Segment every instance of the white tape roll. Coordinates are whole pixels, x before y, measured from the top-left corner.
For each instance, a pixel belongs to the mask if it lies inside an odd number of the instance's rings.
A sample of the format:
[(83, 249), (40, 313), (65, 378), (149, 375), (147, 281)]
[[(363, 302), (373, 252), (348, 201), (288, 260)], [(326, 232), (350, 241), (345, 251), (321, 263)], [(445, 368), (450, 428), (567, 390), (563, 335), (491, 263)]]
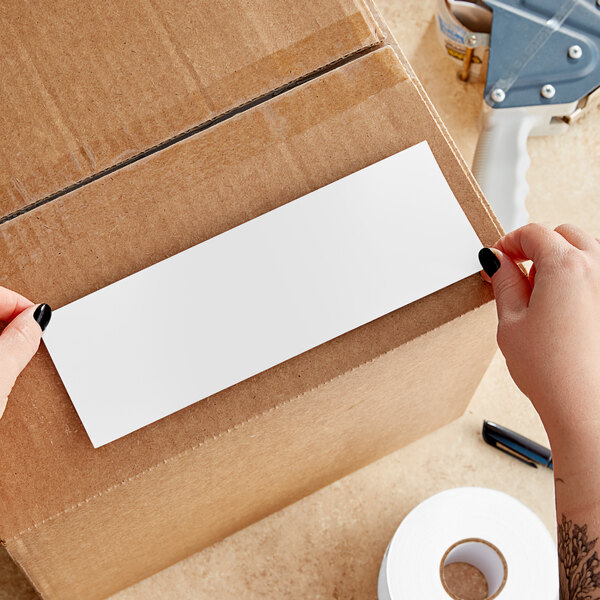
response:
[(474, 597), (498, 600), (556, 600), (558, 596), (558, 575), (556, 546), (547, 528), (531, 510), (509, 495), (490, 489), (467, 487), (448, 490), (427, 499), (409, 513), (398, 528), (387, 549), (380, 570), (378, 586), (378, 600), (408, 600), (419, 599), (436, 600), (461, 599), (468, 597), (455, 595), (456, 588), (449, 588), (444, 575), (449, 564), (466, 563), (479, 570), (487, 582), (488, 594)]

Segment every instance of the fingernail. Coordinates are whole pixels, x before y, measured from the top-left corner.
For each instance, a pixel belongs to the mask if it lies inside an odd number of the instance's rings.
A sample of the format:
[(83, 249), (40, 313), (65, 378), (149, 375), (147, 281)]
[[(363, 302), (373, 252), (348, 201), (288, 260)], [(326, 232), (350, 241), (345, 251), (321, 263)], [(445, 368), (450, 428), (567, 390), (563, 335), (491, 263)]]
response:
[(40, 304), (35, 310), (33, 314), (33, 318), (39, 325), (43, 333), (51, 319), (52, 311), (51, 307), (47, 304)]
[(485, 272), (490, 278), (497, 272), (501, 265), (500, 261), (494, 252), (489, 248), (484, 248), (479, 251), (478, 256), (480, 263), (482, 267)]

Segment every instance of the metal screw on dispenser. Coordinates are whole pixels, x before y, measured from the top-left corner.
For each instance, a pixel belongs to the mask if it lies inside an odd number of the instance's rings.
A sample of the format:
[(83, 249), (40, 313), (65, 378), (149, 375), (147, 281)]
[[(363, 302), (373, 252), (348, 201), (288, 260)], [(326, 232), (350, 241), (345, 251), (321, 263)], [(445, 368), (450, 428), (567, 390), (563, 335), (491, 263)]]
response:
[(568, 50), (568, 54), (569, 58), (576, 60), (578, 60), (582, 55), (582, 48), (578, 45), (571, 45)]
[(491, 93), (491, 98), (494, 102), (499, 103), (503, 102), (505, 100), (506, 96), (505, 91), (500, 88), (495, 88)]
[(556, 90), (553, 85), (549, 84), (547, 84), (542, 87), (540, 92), (543, 97), (547, 99), (551, 99), (555, 96), (556, 92)]
[(476, 47), (478, 42), (478, 39), (476, 35), (474, 34), (472, 34), (468, 36), (466, 40), (468, 46), (472, 47)]

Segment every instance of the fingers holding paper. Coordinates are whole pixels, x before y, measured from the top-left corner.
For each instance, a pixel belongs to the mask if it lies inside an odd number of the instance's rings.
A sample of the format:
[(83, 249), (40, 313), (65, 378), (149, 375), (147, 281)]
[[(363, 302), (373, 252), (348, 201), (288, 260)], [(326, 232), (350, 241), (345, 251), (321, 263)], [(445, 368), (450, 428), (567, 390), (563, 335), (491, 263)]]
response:
[[(573, 415), (592, 412), (600, 417), (600, 406), (596, 400), (600, 386), (600, 321), (596, 318), (600, 303), (600, 246), (592, 235), (572, 225), (561, 225), (555, 229), (531, 223), (502, 237), (492, 249), (482, 249), (480, 259), (486, 274), (484, 278), (492, 284), (497, 303), (498, 319), (498, 342), (514, 380), (524, 393), (533, 401), (549, 432), (555, 430), (559, 433), (566, 418), (573, 422)], [(533, 264), (527, 276), (519, 263), (532, 259)]]
[(563, 224), (555, 228), (555, 231), (563, 237), (573, 246), (580, 250), (598, 252), (600, 249), (597, 239), (587, 232), (576, 226), (569, 224)]
[(545, 264), (552, 263), (560, 256), (573, 248), (569, 240), (559, 233), (558, 229), (554, 230), (544, 225), (536, 223), (530, 223), (506, 235), (497, 242), (494, 247), (516, 262), (533, 261), (538, 270)]
[(6, 407), (8, 397), (19, 375), (29, 362), (39, 347), (42, 334), (50, 319), (51, 313), (51, 308), (47, 304), (36, 305), (16, 292), (0, 287), (0, 321), (7, 324), (0, 335), (0, 418)]
[(25, 309), (35, 305), (35, 304), (23, 296), (9, 289), (0, 286), (0, 321), (5, 322), (9, 322)]
[(506, 319), (516, 315), (526, 309), (529, 303), (532, 289), (530, 281), (521, 269), (510, 257), (499, 250), (485, 248), (480, 253), (480, 261), (484, 267), (483, 277), (492, 284), (496, 299), (499, 318)]
[[(508, 234), (499, 240), (492, 249), (485, 249), (479, 254), (484, 268), (482, 275), (487, 282), (492, 283), (498, 306), (499, 317), (508, 316), (508, 310), (513, 312), (526, 308), (530, 302), (537, 275), (541, 272), (542, 276), (556, 283), (557, 276), (562, 272), (569, 277), (569, 271), (584, 259), (584, 254), (589, 252), (598, 253), (600, 247), (594, 237), (576, 226), (567, 224), (560, 225), (554, 230), (541, 224), (531, 223)], [(533, 261), (528, 275), (517, 265), (526, 261)]]

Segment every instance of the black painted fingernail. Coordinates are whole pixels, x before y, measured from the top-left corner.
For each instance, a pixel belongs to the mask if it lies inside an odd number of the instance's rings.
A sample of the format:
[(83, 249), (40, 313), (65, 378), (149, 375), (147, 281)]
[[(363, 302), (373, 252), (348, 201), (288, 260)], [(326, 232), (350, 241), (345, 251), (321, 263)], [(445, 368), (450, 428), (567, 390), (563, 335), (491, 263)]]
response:
[(52, 311), (51, 307), (47, 304), (40, 304), (33, 313), (33, 317), (38, 324), (43, 332), (46, 328), (51, 319)]
[(482, 267), (485, 272), (490, 278), (497, 272), (501, 265), (500, 261), (496, 255), (490, 248), (484, 248), (479, 251), (478, 256), (480, 262)]

